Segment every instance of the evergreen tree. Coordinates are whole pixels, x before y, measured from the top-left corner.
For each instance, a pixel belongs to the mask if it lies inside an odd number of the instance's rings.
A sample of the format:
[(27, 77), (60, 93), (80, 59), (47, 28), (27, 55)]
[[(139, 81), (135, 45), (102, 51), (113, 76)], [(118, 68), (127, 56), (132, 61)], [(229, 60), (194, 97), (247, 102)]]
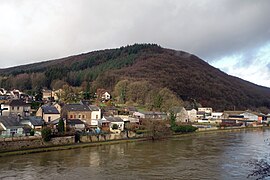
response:
[(58, 127), (58, 132), (63, 133), (65, 130), (64, 122), (62, 118), (59, 120)]

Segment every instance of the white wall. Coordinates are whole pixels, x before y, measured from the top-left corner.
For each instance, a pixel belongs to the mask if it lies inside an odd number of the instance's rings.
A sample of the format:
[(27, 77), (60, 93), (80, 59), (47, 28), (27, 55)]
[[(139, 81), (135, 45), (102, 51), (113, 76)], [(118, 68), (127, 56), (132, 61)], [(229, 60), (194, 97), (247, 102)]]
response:
[(99, 111), (92, 111), (91, 114), (91, 119), (101, 119), (101, 111), (99, 108)]
[(44, 113), (43, 118), (45, 122), (49, 122), (48, 119), (49, 121), (49, 117), (51, 117), (50, 121), (56, 120), (56, 119), (60, 118), (60, 114), (45, 114)]

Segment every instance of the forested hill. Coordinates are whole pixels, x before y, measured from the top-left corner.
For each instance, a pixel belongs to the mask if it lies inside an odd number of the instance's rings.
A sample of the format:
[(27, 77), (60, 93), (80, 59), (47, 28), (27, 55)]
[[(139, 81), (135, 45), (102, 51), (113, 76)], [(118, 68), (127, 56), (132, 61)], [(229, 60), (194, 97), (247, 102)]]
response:
[(1, 87), (9, 89), (13, 88), (38, 90), (42, 87), (54, 88), (56, 85), (67, 83), (72, 86), (84, 86), (86, 82), (91, 82), (91, 89), (102, 88), (113, 90), (115, 85), (121, 80), (126, 79), (132, 81), (148, 82), (154, 87), (161, 88), (166, 87), (184, 100), (194, 99), (204, 106), (209, 106), (213, 107), (217, 110), (230, 109), (236, 108), (241, 109), (260, 107), (270, 108), (270, 88), (262, 87), (227, 74), (211, 66), (206, 62), (195, 56), (185, 52), (161, 48), (160, 46), (152, 44), (135, 44), (135, 45), (114, 49), (97, 51), (55, 60), (9, 68), (0, 70), (1, 77), (0, 82)]

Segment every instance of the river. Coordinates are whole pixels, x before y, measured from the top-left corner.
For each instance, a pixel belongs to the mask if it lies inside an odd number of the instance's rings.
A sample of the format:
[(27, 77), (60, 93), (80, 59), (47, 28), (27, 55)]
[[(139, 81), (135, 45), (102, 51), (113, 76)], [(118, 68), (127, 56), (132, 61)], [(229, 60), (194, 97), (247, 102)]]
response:
[(84, 179), (226, 179), (230, 180), (235, 179), (246, 179), (250, 169), (246, 164), (247, 160), (262, 158), (269, 152), (270, 147), (266, 144), (264, 140), (270, 137), (270, 130), (266, 129), (253, 129), (231, 132), (215, 132), (184, 137), (154, 142), (136, 142), (77, 149), (13, 156), (0, 158), (0, 179), (5, 179), (9, 180), (14, 179), (25, 179), (29, 180), (34, 179), (75, 179), (79, 180)]

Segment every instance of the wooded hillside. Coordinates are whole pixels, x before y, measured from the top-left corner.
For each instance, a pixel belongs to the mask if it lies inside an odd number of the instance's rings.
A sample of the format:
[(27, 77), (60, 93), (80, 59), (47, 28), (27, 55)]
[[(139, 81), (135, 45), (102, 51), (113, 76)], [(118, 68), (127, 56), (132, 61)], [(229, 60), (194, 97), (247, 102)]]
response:
[(135, 44), (135, 45), (114, 49), (97, 51), (56, 60), (9, 68), (0, 70), (0, 86), (8, 89), (17, 88), (23, 90), (31, 90), (36, 91), (43, 87), (54, 88), (58, 88), (67, 83), (72, 86), (85, 86), (90, 83), (92, 92), (97, 88), (104, 88), (110, 90), (114, 90), (117, 83), (122, 80), (128, 80), (132, 82), (146, 82), (150, 84), (152, 89), (159, 89), (166, 88), (174, 93), (179, 99), (188, 100), (194, 100), (200, 103), (204, 106), (210, 106), (217, 110), (230, 110), (234, 108), (240, 109), (264, 107), (265, 108), (270, 108), (270, 89), (265, 87), (260, 86), (229, 75), (211, 66), (207, 63), (194, 55), (185, 52), (166, 49), (154, 44)]

